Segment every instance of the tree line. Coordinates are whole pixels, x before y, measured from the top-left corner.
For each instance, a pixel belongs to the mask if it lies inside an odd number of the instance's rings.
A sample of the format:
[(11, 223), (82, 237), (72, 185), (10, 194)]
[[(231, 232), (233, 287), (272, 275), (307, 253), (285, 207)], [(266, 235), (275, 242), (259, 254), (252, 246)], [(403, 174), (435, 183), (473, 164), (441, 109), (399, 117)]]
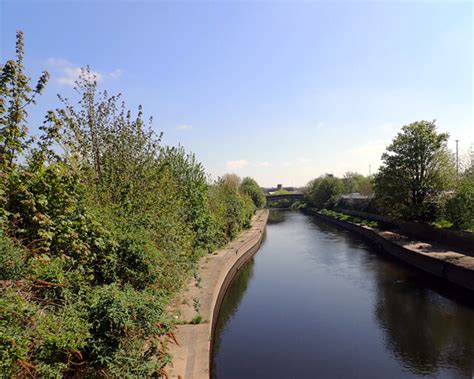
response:
[(46, 113), (38, 138), (33, 138), (28, 127), (27, 111), (47, 85), (49, 75), (44, 71), (33, 88), (24, 68), (23, 33), (17, 32), (16, 57), (0, 64), (0, 310), (3, 318), (0, 324), (1, 377), (24, 376), (58, 377), (63, 376), (144, 377), (165, 375), (164, 367), (171, 360), (166, 347), (174, 338), (172, 323), (165, 310), (171, 298), (196, 269), (199, 258), (225, 244), (249, 226), (256, 208), (264, 206), (265, 196), (254, 179), (228, 174), (211, 183), (202, 165), (182, 147), (162, 146), (161, 135), (153, 131), (151, 119), (146, 120), (141, 106), (135, 113), (128, 109), (121, 96), (99, 91), (92, 70), (84, 68), (76, 83), (76, 98), (69, 99), (59, 96), (59, 107)]
[(340, 205), (341, 195), (353, 192), (369, 195), (373, 193), (373, 197), (367, 205), (366, 210), (395, 218), (432, 223), (436, 226), (470, 231), (474, 231), (474, 168), (471, 161), (459, 168), (455, 155), (447, 148), (448, 134), (438, 132), (436, 121), (418, 121), (402, 127), (382, 156), (382, 165), (376, 174), (370, 177), (365, 177), (359, 174), (348, 173), (342, 178), (327, 174), (311, 181), (305, 190), (305, 202), (311, 207), (332, 209)]

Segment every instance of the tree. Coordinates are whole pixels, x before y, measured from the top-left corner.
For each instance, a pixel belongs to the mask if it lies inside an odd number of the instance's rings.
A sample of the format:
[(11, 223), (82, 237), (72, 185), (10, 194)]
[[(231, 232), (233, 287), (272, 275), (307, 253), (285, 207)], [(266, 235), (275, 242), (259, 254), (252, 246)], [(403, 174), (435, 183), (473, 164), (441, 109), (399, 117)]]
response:
[(317, 208), (332, 208), (336, 204), (339, 197), (344, 191), (344, 185), (342, 180), (330, 174), (325, 175), (315, 179), (308, 184), (308, 188), (306, 194), (306, 201), (308, 204)]
[(446, 143), (449, 137), (448, 133), (438, 133), (435, 121), (418, 121), (404, 126), (388, 147), (386, 152), (382, 156), (383, 164), (375, 178), (375, 188), (378, 206), (383, 213), (396, 217), (402, 217), (419, 220), (430, 221), (436, 218), (437, 206), (436, 201), (443, 191), (451, 189), (456, 176), (453, 158), (447, 148)]
[(29, 86), (30, 78), (24, 73), (24, 52), (23, 33), (19, 30), (16, 35), (16, 59), (7, 61), (4, 65), (0, 65), (0, 167), (2, 172), (9, 171), (15, 163), (15, 159), (27, 148), (31, 141), (28, 137), (28, 129), (26, 124), (27, 118), (26, 106), (31, 103), (35, 104), (35, 96), (43, 91), (50, 75), (45, 70), (41, 75), (34, 89)]
[(245, 193), (250, 196), (256, 208), (263, 208), (266, 203), (266, 199), (265, 195), (263, 191), (258, 184), (253, 178), (247, 177), (242, 180), (241, 186), (241, 190)]
[(457, 188), (454, 196), (447, 201), (446, 208), (446, 215), (448, 220), (453, 223), (453, 226), (458, 229), (474, 231), (474, 170), (471, 168), (470, 170), (466, 170), (461, 179)]
[(363, 195), (371, 195), (373, 192), (371, 179), (360, 174), (355, 172), (346, 172), (342, 179), (344, 186), (344, 193), (352, 193), (357, 192)]
[(198, 162), (193, 153), (186, 153), (183, 147), (167, 147), (161, 149), (159, 160), (161, 166), (169, 168), (180, 189), (180, 193), (183, 199), (184, 205), (184, 218), (187, 224), (191, 226), (195, 234), (194, 247), (208, 250), (212, 250), (213, 246), (212, 227), (212, 215), (209, 207), (208, 188), (207, 177), (202, 164)]

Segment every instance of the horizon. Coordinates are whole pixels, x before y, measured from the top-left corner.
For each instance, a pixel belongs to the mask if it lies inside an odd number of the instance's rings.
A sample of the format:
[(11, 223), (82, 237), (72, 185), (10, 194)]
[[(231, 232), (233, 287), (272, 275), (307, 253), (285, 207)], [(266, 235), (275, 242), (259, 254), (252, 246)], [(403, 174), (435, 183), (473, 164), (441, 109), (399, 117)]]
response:
[(0, 6), (1, 28), (1, 56), (14, 57), (15, 30), (22, 30), (25, 35), (25, 65), (30, 76), (36, 79), (43, 69), (52, 74), (45, 93), (37, 99), (37, 105), (29, 108), (31, 129), (35, 134), (47, 111), (58, 107), (57, 92), (69, 98), (73, 94), (72, 85), (81, 67), (89, 65), (98, 77), (99, 88), (113, 94), (120, 92), (132, 112), (142, 103), (145, 115), (154, 117), (153, 129), (158, 133), (164, 132), (164, 144), (183, 146), (188, 152), (193, 152), (213, 179), (226, 173), (254, 177), (262, 187), (286, 186), (303, 187), (311, 180), (326, 173), (342, 176), (346, 172), (375, 173), (380, 164), (380, 156), (402, 126), (418, 120), (437, 120), (438, 130), (450, 133), (449, 148), (454, 151), (455, 140), (459, 140), (460, 157), (466, 156), (474, 139), (472, 53), (473, 24), (472, 20), (473, 4), (469, 2), (444, 3), (408, 2), (223, 3), (81, 2), (55, 2), (1, 1)]

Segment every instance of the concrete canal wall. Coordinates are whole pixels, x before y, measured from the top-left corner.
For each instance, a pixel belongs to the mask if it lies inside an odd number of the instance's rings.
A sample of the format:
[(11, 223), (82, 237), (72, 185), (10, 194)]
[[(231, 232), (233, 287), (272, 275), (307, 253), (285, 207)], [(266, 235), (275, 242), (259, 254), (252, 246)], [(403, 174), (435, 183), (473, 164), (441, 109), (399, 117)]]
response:
[(365, 237), (393, 256), (415, 267), (424, 271), (470, 290), (474, 290), (474, 257), (431, 244), (422, 241), (409, 239), (405, 236), (393, 232), (380, 230), (358, 225), (323, 215), (313, 210), (305, 210), (306, 213), (354, 232)]
[[(176, 336), (179, 345), (170, 345), (170, 352), (172, 356), (172, 363), (166, 369), (172, 378), (193, 379), (206, 379), (210, 377), (210, 370), (213, 339), (219, 311), (226, 292), (232, 280), (243, 265), (249, 261), (258, 250), (261, 244), (269, 214), (269, 210), (259, 210), (253, 218), (251, 228), (245, 231), (222, 249), (201, 259), (199, 267), (199, 278), (191, 281), (175, 300), (172, 305), (172, 313), (179, 323), (177, 327)], [(190, 323), (199, 314), (203, 320), (197, 324)]]
[(461, 231), (442, 229), (435, 228), (427, 224), (400, 220), (396, 220), (383, 216), (354, 210), (350, 210), (341, 208), (336, 210), (350, 215), (380, 222), (390, 227), (400, 231), (402, 234), (425, 241), (429, 241), (442, 244), (462, 253), (472, 256), (474, 256), (474, 233), (470, 233)]

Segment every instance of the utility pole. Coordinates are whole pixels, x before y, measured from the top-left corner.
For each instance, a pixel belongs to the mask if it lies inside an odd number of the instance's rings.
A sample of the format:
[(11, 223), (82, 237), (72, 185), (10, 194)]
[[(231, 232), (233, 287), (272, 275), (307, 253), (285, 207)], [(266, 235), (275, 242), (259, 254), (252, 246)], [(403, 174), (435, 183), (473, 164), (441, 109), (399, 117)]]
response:
[(369, 165), (369, 178), (371, 175), (371, 165)]
[(458, 148), (458, 144), (459, 140), (455, 140), (456, 144), (456, 169), (458, 176), (459, 174), (459, 161)]

